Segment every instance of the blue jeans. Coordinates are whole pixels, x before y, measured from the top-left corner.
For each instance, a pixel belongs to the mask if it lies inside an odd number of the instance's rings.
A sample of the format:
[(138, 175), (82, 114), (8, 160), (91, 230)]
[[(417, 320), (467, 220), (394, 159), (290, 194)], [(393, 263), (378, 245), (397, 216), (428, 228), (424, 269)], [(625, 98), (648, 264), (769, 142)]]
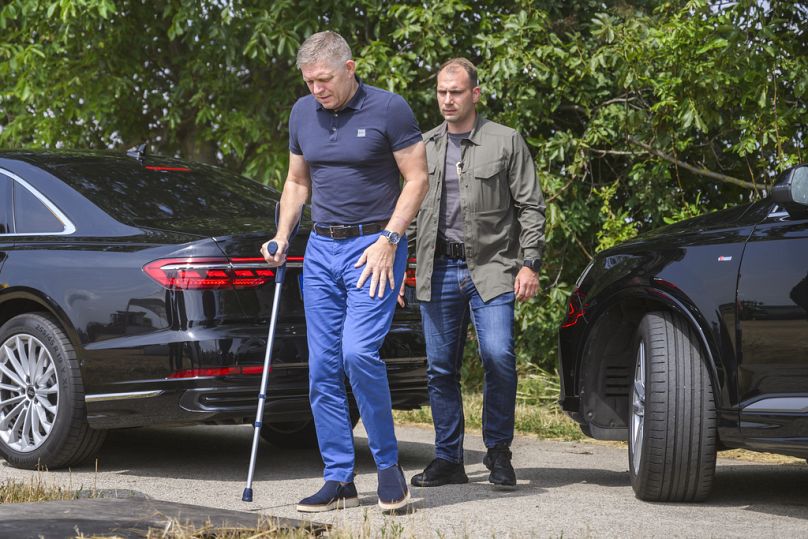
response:
[(353, 267), (365, 249), (377, 241), (379, 233), (345, 239), (334, 239), (311, 232), (304, 259), (303, 290), (309, 352), (310, 400), (321, 454), (324, 464), (324, 480), (354, 481), (354, 447), (345, 382), (347, 376), (368, 435), (369, 446), (379, 470), (398, 464), (398, 451), (394, 428), (386, 365), (379, 357), (379, 350), (392, 322), (397, 297), (404, 275), (407, 255), (406, 238), (402, 238), (395, 255), (394, 268), (396, 287), (386, 289), (383, 298), (369, 297), (370, 278), (360, 290), (355, 286), (364, 267)]
[(463, 463), (464, 418), (460, 383), (463, 354), (469, 320), (473, 322), (476, 331), (484, 373), (483, 413), (482, 418), (484, 443), (488, 449), (502, 444), (509, 446), (513, 438), (517, 380), (513, 333), (514, 319), (514, 292), (505, 293), (486, 302), (482, 301), (472, 281), (466, 261), (436, 257), (431, 288), (431, 301), (420, 303), (423, 322), (428, 360), (428, 386), (435, 432), (436, 457), (456, 463)]

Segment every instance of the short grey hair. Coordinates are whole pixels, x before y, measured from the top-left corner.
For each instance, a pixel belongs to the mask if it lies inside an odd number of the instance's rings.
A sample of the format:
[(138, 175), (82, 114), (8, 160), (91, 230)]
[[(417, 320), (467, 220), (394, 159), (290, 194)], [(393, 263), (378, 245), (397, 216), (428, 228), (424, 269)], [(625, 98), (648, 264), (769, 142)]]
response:
[(323, 31), (311, 35), (305, 40), (298, 51), (296, 61), (297, 68), (299, 69), (303, 66), (321, 62), (330, 62), (342, 64), (352, 59), (352, 52), (346, 40), (340, 34), (330, 31)]

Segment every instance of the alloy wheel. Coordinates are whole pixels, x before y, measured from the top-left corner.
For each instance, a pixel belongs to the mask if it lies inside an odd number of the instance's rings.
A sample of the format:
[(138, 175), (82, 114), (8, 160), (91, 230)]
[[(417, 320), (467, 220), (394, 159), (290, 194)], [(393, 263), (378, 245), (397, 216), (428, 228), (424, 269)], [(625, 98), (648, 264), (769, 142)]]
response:
[(644, 426), (645, 408), (645, 369), (646, 359), (645, 344), (644, 340), (640, 339), (637, 351), (634, 378), (632, 389), (632, 402), (630, 428), (630, 441), (633, 458), (632, 459), (633, 470), (635, 474), (639, 474), (639, 469), (642, 458)]
[(51, 354), (42, 342), (34, 336), (22, 333), (11, 336), (0, 347), (0, 439), (9, 448), (22, 453), (34, 451), (46, 441), (53, 428), (58, 411), (59, 393), (59, 381), (55, 363)]

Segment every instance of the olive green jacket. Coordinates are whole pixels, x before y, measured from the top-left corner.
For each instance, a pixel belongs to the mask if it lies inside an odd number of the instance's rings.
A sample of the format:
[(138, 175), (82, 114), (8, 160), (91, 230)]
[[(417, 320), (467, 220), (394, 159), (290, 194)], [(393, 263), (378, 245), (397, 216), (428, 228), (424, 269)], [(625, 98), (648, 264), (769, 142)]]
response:
[[(514, 129), (486, 120), (478, 115), (475, 125), (467, 140), (463, 140), (461, 149), (462, 171), (459, 178), (461, 211), (464, 217), (464, 239), (466, 258), (472, 280), (483, 302), (513, 290), (515, 277), (524, 258), (541, 259), (544, 245), (545, 203), (537, 178), (532, 157), (524, 139)], [(413, 225), (408, 231), (410, 238), (415, 238), (417, 264), (416, 275), (417, 287), (416, 294), (419, 301), (430, 301), (435, 247), (437, 237), (447, 141), (447, 126), (446, 122), (422, 135), (426, 146), (429, 176), (429, 189)]]

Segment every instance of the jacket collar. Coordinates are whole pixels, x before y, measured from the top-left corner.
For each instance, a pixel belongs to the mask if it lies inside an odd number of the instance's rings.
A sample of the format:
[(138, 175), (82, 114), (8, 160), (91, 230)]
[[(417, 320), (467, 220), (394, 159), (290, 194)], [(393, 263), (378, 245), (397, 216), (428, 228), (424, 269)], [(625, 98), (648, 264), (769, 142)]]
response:
[[(478, 113), (472, 130), (466, 140), (468, 140), (474, 144), (479, 146), (482, 142), (481, 127), (488, 121)], [(446, 138), (448, 133), (448, 123), (445, 121), (437, 127), (429, 138), (430, 141)]]

